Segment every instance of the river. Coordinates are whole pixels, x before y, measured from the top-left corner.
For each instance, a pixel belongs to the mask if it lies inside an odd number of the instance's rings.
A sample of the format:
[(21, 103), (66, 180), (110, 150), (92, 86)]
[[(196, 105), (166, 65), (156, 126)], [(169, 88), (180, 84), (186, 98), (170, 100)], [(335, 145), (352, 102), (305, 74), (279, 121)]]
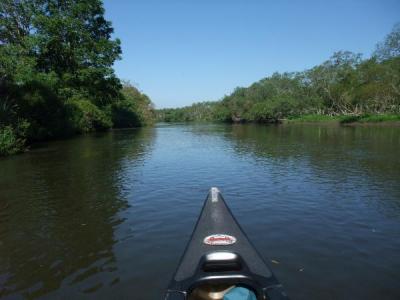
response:
[(9, 299), (161, 299), (191, 233), (209, 188), (215, 186), (220, 188), (228, 204), (250, 238), (286, 289), (291, 299), (400, 299), (400, 127), (343, 127), (331, 124), (264, 126), (251, 125), (185, 124), (158, 124), (150, 128), (116, 131), (39, 144), (27, 153), (0, 159), (0, 298)]

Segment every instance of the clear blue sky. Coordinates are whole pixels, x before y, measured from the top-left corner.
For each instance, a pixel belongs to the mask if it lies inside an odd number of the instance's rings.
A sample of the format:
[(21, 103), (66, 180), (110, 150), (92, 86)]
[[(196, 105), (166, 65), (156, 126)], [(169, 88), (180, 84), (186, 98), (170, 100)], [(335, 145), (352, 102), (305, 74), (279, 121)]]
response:
[(115, 64), (116, 73), (120, 78), (129, 80), (152, 99), (157, 108), (182, 106), (205, 100), (218, 100), (238, 86), (246, 86), (277, 71), (302, 71), (326, 60), (334, 51), (347, 50), (370, 55), (378, 41), (382, 40), (396, 22), (400, 22), (400, 0), (347, 0), (323, 1), (291, 0), (147, 0), (105, 0), (106, 17), (112, 22), (115, 30), (115, 36), (122, 40), (123, 59)]

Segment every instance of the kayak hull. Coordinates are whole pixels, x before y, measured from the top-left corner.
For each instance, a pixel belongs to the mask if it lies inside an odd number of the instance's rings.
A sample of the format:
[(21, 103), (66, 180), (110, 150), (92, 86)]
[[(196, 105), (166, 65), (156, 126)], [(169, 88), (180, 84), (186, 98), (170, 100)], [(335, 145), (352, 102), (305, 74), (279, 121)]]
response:
[(207, 196), (195, 228), (166, 294), (165, 300), (186, 300), (191, 293), (198, 287), (209, 285), (231, 285), (247, 287), (255, 293), (258, 299), (288, 299), (281, 285), (249, 240), (234, 217), (217, 188), (212, 188)]

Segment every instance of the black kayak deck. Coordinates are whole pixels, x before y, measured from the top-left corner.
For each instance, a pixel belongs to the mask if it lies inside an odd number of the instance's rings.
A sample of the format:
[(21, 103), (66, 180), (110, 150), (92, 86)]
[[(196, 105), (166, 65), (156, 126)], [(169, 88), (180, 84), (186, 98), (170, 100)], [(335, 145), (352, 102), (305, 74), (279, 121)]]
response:
[(229, 283), (247, 286), (255, 291), (258, 299), (288, 299), (281, 286), (269, 268), (250, 242), (230, 211), (218, 189), (212, 188), (207, 197), (201, 213), (186, 249), (183, 255), (177, 270), (170, 285), (165, 299), (169, 300), (176, 299), (186, 299), (191, 290), (197, 286), (207, 283), (209, 284), (229, 282)]

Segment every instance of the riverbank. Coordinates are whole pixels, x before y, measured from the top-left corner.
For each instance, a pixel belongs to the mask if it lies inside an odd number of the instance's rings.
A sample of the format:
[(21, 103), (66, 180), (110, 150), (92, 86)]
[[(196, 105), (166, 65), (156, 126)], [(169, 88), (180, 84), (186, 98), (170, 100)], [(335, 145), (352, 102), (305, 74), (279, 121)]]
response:
[(28, 152), (41, 144), (49, 143), (53, 143), (57, 142), (70, 140), (84, 136), (88, 135), (87, 136), (99, 134), (104, 134), (110, 132), (139, 129), (147, 127), (151, 127), (152, 124), (144, 124), (140, 126), (124, 127), (118, 128), (120, 127), (111, 128), (103, 130), (96, 130), (78, 133), (61, 136), (39, 140), (33, 141), (28, 141), (23, 137), (17, 137), (13, 132), (11, 127), (0, 128), (0, 158), (10, 156), (27, 153)]
[[(324, 124), (350, 126), (373, 126), (396, 127), (400, 127), (400, 115), (392, 114), (383, 114), (379, 115), (371, 115), (349, 116), (339, 116), (317, 115), (305, 115), (288, 119), (283, 119), (277, 124), (304, 124), (317, 125)], [(0, 132), (0, 157), (5, 156), (23, 153), (29, 151), (30, 146), (36, 144), (35, 142), (27, 144), (24, 139), (17, 139), (8, 130), (4, 130)], [(63, 139), (68, 139), (78, 135), (73, 135), (63, 138), (55, 138), (47, 141), (53, 141)], [(189, 125), (197, 122), (188, 122)], [(198, 122), (199, 123), (212, 123), (210, 122)], [(116, 130), (119, 128), (114, 128), (112, 130)], [(261, 123), (267, 125), (269, 123)], [(245, 122), (248, 123), (255, 123), (253, 122)]]
[(400, 114), (377, 114), (375, 115), (367, 114), (364, 115), (345, 115), (339, 116), (317, 115), (305, 115), (288, 119), (281, 121), (284, 123), (337, 123), (343, 125), (355, 126), (360, 125), (367, 126), (400, 126)]

